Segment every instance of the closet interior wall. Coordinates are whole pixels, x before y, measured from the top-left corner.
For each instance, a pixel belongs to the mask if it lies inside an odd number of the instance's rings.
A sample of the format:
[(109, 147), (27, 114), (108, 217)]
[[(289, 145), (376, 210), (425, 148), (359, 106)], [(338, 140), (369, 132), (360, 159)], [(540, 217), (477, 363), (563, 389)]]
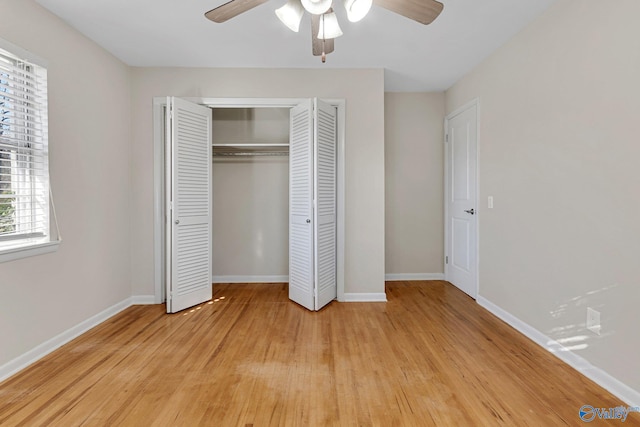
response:
[[(288, 150), (284, 145), (289, 143), (289, 108), (213, 108), (212, 133), (213, 137), (212, 198), (213, 202), (212, 265), (212, 282), (241, 281), (286, 281), (288, 276), (289, 163)], [(231, 153), (231, 155), (215, 155), (220, 152)], [(232, 145), (232, 147), (220, 147), (220, 145)], [(252, 147), (259, 144), (266, 147)]]

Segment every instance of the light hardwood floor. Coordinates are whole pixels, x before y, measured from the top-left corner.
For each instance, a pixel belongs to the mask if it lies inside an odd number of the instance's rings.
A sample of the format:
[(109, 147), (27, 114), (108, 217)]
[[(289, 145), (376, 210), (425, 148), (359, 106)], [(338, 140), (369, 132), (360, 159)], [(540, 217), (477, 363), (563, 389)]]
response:
[[(584, 425), (577, 413), (583, 404), (607, 408), (623, 405), (620, 401), (506, 325), (447, 282), (431, 281), (427, 282), (388, 282), (387, 287), (388, 303), (333, 303), (318, 313), (309, 312), (287, 300), (287, 285), (215, 285), (214, 301), (175, 315), (164, 314), (164, 306), (136, 306), (129, 308), (0, 385), (0, 425), (69, 426), (447, 426), (531, 426)], [(640, 414), (631, 414), (624, 425), (640, 425)], [(618, 425), (612, 419), (601, 425)]]

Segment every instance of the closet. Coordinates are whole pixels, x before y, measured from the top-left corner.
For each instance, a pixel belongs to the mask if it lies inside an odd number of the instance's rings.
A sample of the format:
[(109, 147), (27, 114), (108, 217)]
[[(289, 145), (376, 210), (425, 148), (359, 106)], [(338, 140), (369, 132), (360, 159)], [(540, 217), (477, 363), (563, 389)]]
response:
[(213, 108), (212, 126), (213, 148), (212, 179), (212, 271), (213, 283), (242, 282), (288, 282), (288, 270), (289, 145), (289, 108)]
[[(272, 254), (283, 259), (284, 248), (288, 247), (289, 298), (310, 310), (318, 310), (337, 297), (336, 257), (337, 253), (337, 117), (336, 108), (318, 99), (305, 100), (289, 110), (289, 141), (275, 140), (256, 140), (254, 135), (242, 135), (242, 131), (226, 132), (224, 127), (233, 123), (233, 112), (225, 125), (224, 111), (219, 111), (218, 130), (213, 130), (211, 109), (179, 98), (169, 97), (167, 101), (165, 124), (165, 210), (166, 220), (165, 243), (165, 269), (167, 312), (176, 312), (211, 299), (212, 293), (211, 281), (213, 268), (229, 268), (232, 273), (234, 266), (223, 259), (248, 262), (249, 258), (263, 262), (262, 268), (270, 266), (265, 245), (260, 244), (267, 230), (259, 209), (253, 209), (246, 199), (238, 204), (238, 213), (234, 214), (233, 205), (242, 193), (242, 185), (254, 178), (242, 173), (243, 167), (259, 158), (273, 160), (262, 165), (274, 166), (280, 163), (276, 159), (288, 158), (288, 236), (281, 232), (279, 238), (289, 242)], [(248, 245), (234, 256), (232, 248), (228, 242), (213, 250), (216, 238), (224, 235), (227, 229), (244, 230), (249, 237)], [(235, 179), (216, 183), (216, 174), (223, 176), (235, 165), (240, 166)], [(219, 209), (212, 188), (221, 189), (220, 203), (229, 204)], [(252, 250), (252, 257), (241, 255)], [(218, 212), (214, 222), (213, 211)], [(242, 162), (242, 158), (255, 160)], [(244, 269), (253, 267), (245, 264)], [(235, 111), (241, 114), (252, 113)]]

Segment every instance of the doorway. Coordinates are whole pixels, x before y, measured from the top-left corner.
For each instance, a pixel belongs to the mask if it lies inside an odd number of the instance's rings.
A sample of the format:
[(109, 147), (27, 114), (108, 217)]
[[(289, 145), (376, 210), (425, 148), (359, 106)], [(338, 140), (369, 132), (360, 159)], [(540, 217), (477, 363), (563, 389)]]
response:
[[(164, 151), (165, 139), (165, 121), (166, 97), (154, 98), (154, 275), (155, 303), (161, 303), (167, 300), (164, 286), (166, 282), (164, 248), (166, 240), (165, 225), (164, 199), (165, 157)], [(344, 189), (345, 106), (344, 99), (331, 99), (325, 101), (336, 108), (337, 116), (336, 175), (336, 215), (337, 219), (336, 240), (336, 276), (337, 298), (338, 302), (344, 300), (344, 202), (345, 198)], [(292, 108), (307, 99), (287, 98), (268, 99), (262, 98), (183, 98), (188, 101), (211, 108)]]
[(219, 108), (213, 110), (212, 126), (213, 150), (212, 177), (212, 264), (212, 283), (280, 283), (289, 281), (288, 245), (289, 241), (289, 136), (290, 108)]

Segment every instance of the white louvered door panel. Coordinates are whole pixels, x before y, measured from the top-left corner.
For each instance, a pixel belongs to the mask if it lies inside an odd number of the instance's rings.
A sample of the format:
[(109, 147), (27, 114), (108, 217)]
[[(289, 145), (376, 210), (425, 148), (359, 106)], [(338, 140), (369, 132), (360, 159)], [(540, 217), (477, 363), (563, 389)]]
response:
[(169, 206), (167, 241), (168, 250), (167, 271), (167, 312), (173, 313), (212, 299), (211, 268), (211, 145), (211, 109), (171, 96), (168, 100), (167, 111), (167, 143), (170, 168), (169, 172), (170, 180), (167, 186)]
[(337, 228), (336, 215), (336, 171), (337, 115), (335, 107), (315, 98), (314, 119), (314, 186), (316, 205), (314, 223), (315, 284), (315, 310), (320, 309), (337, 297), (336, 258), (336, 232)]
[(293, 108), (290, 113), (290, 150), (289, 209), (290, 213), (289, 228), (289, 298), (310, 310), (315, 310), (314, 294), (313, 217), (313, 126), (313, 105), (311, 99)]

